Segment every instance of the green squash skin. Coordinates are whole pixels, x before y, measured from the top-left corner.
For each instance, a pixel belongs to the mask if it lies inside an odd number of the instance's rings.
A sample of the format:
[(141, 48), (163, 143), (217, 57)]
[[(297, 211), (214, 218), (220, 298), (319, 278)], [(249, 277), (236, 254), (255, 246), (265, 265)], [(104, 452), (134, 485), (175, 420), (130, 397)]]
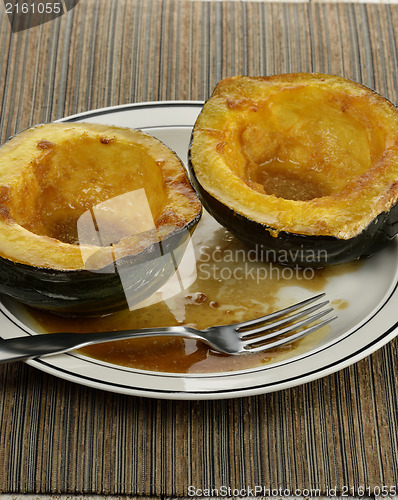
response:
[(317, 268), (354, 261), (362, 257), (368, 257), (387, 246), (398, 232), (398, 203), (393, 206), (390, 211), (381, 213), (358, 235), (350, 239), (345, 240), (330, 236), (311, 236), (281, 231), (275, 236), (271, 235), (272, 228), (252, 220), (226, 206), (207, 192), (197, 179), (192, 161), (190, 147), (188, 155), (188, 168), (191, 181), (205, 209), (223, 226), (248, 247), (256, 249), (257, 255), (262, 256), (264, 261), (268, 260), (292, 267), (298, 266), (302, 268), (308, 267)]
[[(26, 305), (66, 317), (107, 315), (126, 308), (130, 305), (138, 303), (156, 292), (171, 276), (175, 270), (174, 262), (178, 263), (181, 259), (191, 234), (200, 220), (201, 212), (183, 228), (171, 234), (159, 244), (151, 245), (138, 255), (121, 259), (117, 263), (119, 269), (128, 270), (129, 276), (127, 286), (125, 281), (123, 287), (119, 274), (115, 270), (114, 266), (95, 272), (87, 270), (56, 270), (34, 267), (0, 258), (0, 292)], [(158, 259), (160, 251), (162, 255), (172, 254), (173, 260), (169, 258)], [(126, 299), (126, 293), (129, 297), (129, 304)]]
[[(202, 216), (202, 209), (182, 228), (176, 230), (159, 243), (149, 246), (138, 255), (126, 257), (116, 262), (118, 269), (130, 270), (128, 284), (123, 285), (114, 263), (101, 271), (94, 272), (86, 269), (66, 270), (39, 268), (16, 262), (0, 257), (0, 293), (30, 307), (65, 317), (96, 317), (110, 314), (123, 310), (148, 298), (167, 282), (174, 273), (181, 260), (191, 236)], [(185, 166), (176, 153), (172, 151), (178, 159), (192, 189)], [(9, 137), (9, 141), (32, 126), (26, 128)], [(158, 259), (160, 251), (163, 256), (170, 255), (169, 259)], [(129, 301), (125, 298), (128, 293)]]

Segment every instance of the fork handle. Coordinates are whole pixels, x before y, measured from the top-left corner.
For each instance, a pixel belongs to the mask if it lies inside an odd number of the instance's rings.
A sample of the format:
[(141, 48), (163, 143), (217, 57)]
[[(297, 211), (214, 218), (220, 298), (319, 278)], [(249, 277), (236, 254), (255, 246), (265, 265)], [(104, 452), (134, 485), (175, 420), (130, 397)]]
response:
[(173, 327), (165, 327), (120, 331), (115, 331), (95, 333), (54, 333), (35, 335), (20, 337), (4, 340), (0, 339), (0, 363), (29, 359), (56, 354), (64, 353), (79, 348), (93, 344), (118, 340), (150, 336), (179, 336), (199, 339), (194, 330), (183, 326), (177, 326)]

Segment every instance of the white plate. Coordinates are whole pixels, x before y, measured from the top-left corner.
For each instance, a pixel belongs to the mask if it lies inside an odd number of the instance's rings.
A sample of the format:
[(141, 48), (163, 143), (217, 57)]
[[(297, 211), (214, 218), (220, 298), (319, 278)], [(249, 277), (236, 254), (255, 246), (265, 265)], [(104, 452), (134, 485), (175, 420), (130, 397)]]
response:
[[(225, 373), (191, 374), (160, 373), (127, 368), (95, 360), (76, 353), (66, 354), (28, 361), (30, 365), (48, 373), (67, 380), (95, 388), (131, 395), (172, 399), (215, 399), (247, 396), (280, 390), (308, 382), (330, 374), (350, 365), (370, 354), (397, 336), (396, 304), (398, 297), (398, 254), (397, 241), (375, 256), (367, 260), (357, 270), (336, 276), (327, 283), (325, 290), (330, 301), (343, 298), (350, 306), (338, 311), (339, 318), (333, 324), (330, 334), (315, 348), (306, 353), (287, 360), (253, 369)], [(108, 108), (84, 113), (66, 118), (62, 121), (87, 121), (142, 129), (163, 141), (185, 161), (192, 126), (202, 106), (202, 102), (177, 102), (173, 101), (135, 104)], [(3, 297), (1, 303), (0, 328), (1, 336), (8, 338), (34, 333), (29, 318), (23, 315), (21, 306)], [(293, 296), (298, 291), (288, 290)]]

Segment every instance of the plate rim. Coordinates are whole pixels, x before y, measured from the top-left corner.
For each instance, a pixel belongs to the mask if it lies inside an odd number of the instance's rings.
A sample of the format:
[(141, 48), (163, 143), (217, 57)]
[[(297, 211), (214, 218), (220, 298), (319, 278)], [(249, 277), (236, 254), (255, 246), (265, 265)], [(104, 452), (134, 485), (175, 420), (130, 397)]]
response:
[[(119, 105), (114, 105), (85, 111), (54, 120), (56, 122), (73, 122), (82, 121), (81, 119), (83, 115), (86, 117), (102, 116), (106, 114), (110, 114), (113, 112), (121, 112), (139, 108), (153, 108), (167, 106), (186, 107), (197, 106), (201, 108), (205, 102), (204, 100), (163, 100), (161, 101), (147, 101), (131, 103), (127, 103)], [(186, 126), (194, 126), (190, 124)]]

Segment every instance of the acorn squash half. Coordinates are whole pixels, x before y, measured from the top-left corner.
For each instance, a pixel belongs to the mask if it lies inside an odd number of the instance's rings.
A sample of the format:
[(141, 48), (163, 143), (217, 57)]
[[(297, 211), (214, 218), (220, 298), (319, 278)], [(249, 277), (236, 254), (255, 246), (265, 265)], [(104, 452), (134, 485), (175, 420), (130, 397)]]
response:
[(106, 314), (138, 302), (151, 294), (170, 277), (201, 214), (201, 204), (188, 181), (182, 163), (172, 151), (158, 140), (137, 130), (87, 123), (50, 123), (27, 129), (14, 137), (0, 148), (0, 291), (28, 305), (65, 315), (89, 315)]
[(334, 75), (298, 73), (261, 77), (233, 76), (221, 81), (199, 115), (193, 130), (189, 156), (189, 164), (194, 184), (205, 207), (217, 220), (245, 243), (258, 249), (259, 257), (284, 264), (317, 267), (352, 260), (369, 255), (386, 245), (398, 231), (398, 113), (396, 107), (380, 95), (358, 83)]

